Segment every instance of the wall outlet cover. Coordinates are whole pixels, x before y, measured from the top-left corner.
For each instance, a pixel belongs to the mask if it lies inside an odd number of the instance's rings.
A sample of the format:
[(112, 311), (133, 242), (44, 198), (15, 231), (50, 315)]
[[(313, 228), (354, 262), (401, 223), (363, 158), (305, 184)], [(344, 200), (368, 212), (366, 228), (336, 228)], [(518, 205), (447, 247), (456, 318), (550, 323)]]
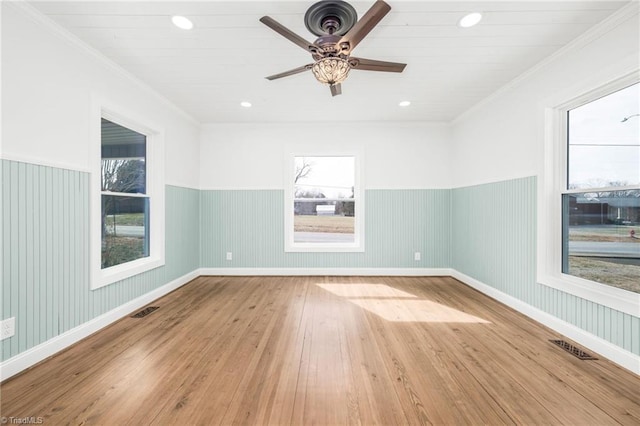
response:
[(14, 317), (3, 320), (0, 324), (0, 340), (11, 337), (15, 335), (15, 317)]
[(420, 261), (421, 259), (421, 252), (415, 252), (414, 255), (414, 260), (416, 261)]
[(232, 252), (226, 252), (226, 260), (232, 260)]

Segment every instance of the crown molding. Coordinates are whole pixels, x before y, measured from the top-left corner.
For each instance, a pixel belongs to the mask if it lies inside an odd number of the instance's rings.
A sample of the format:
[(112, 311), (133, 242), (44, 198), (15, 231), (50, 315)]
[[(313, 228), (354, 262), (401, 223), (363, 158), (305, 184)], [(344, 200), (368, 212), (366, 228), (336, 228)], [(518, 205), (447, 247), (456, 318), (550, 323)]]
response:
[(640, 3), (636, 0), (630, 2), (616, 11), (611, 15), (595, 25), (579, 36), (552, 54), (536, 64), (523, 73), (519, 75), (459, 115), (450, 122), (454, 125), (460, 122), (480, 108), (498, 98), (506, 92), (521, 84), (558, 59), (570, 53), (578, 51), (616, 28), (626, 21), (638, 15), (640, 8)]
[(3, 1), (2, 3), (19, 11), (35, 22), (41, 25), (61, 39), (69, 43), (97, 61), (116, 74), (135, 84), (156, 98), (163, 104), (196, 126), (200, 126), (202, 124), (191, 115), (179, 107), (170, 100), (146, 83), (102, 53), (88, 44), (44, 14), (25, 0), (14, 0), (10, 1)]

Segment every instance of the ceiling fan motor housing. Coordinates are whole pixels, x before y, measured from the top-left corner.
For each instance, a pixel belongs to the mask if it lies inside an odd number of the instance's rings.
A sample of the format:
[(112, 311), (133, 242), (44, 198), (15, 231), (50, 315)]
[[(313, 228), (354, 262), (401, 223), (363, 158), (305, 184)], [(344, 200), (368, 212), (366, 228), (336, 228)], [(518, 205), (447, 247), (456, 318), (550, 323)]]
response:
[(313, 34), (321, 38), (327, 35), (343, 36), (354, 26), (357, 21), (357, 13), (351, 5), (344, 1), (329, 1), (323, 0), (312, 5), (305, 14), (304, 21), (307, 29)]
[(318, 60), (325, 57), (344, 56), (345, 55), (341, 55), (342, 51), (338, 47), (338, 43), (342, 37), (332, 34), (328, 34), (320, 37), (314, 43), (322, 48), (322, 52), (313, 54), (314, 60)]

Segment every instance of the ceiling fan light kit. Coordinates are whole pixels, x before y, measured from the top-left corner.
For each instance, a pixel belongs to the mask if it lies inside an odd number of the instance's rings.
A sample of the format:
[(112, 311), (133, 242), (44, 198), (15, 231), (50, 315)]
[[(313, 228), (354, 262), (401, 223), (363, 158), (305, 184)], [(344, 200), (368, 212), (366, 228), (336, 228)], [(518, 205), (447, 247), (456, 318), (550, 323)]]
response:
[(341, 83), (346, 79), (351, 69), (384, 72), (402, 72), (407, 64), (380, 61), (353, 57), (350, 53), (386, 15), (392, 8), (382, 0), (377, 0), (361, 19), (357, 21), (357, 14), (354, 8), (344, 1), (333, 1), (323, 0), (312, 5), (305, 14), (305, 25), (310, 32), (319, 37), (312, 44), (268, 16), (261, 17), (260, 21), (281, 35), (300, 47), (311, 53), (314, 62), (285, 72), (266, 77), (269, 81), (311, 70), (315, 78), (320, 82), (330, 86), (332, 97), (341, 94)]
[(321, 59), (314, 63), (312, 67), (312, 72), (317, 80), (322, 83), (331, 85), (340, 83), (346, 79), (351, 68), (347, 60), (337, 57), (330, 57)]

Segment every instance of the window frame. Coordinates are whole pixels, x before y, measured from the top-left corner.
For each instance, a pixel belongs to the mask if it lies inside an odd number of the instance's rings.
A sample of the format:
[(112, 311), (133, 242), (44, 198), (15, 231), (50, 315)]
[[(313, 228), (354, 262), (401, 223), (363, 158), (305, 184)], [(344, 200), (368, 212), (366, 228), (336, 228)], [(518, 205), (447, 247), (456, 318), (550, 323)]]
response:
[[(591, 189), (567, 189), (568, 172), (568, 111), (634, 84), (640, 81), (639, 70), (634, 67), (633, 71), (617, 74), (622, 76), (593, 82), (587, 87), (573, 87), (550, 102), (550, 106), (545, 108), (544, 115), (545, 128), (542, 179), (538, 191), (539, 206), (538, 211), (538, 242), (537, 281), (541, 284), (634, 316), (640, 315), (640, 294), (571, 275), (562, 272), (563, 252), (563, 216), (562, 195), (587, 191)], [(618, 190), (630, 189), (622, 187)]]
[[(91, 172), (90, 187), (90, 289), (95, 290), (164, 265), (165, 261), (165, 233), (164, 130), (152, 120), (121, 107), (95, 97), (92, 102), (90, 149), (90, 168)], [(145, 196), (149, 201), (149, 256), (106, 268), (102, 268), (101, 198), (103, 194), (101, 183), (102, 152), (101, 147), (101, 122), (102, 118), (146, 136), (146, 191)]]
[[(356, 150), (341, 151), (337, 150), (328, 150), (323, 152), (313, 151), (299, 151), (287, 152), (285, 160), (284, 187), (285, 191), (284, 200), (284, 252), (324, 252), (329, 253), (352, 252), (365, 252), (364, 233), (364, 202), (362, 153)], [(295, 157), (354, 157), (354, 202), (355, 208), (354, 243), (304, 243), (294, 242), (294, 215), (295, 187), (294, 183), (295, 175)]]

